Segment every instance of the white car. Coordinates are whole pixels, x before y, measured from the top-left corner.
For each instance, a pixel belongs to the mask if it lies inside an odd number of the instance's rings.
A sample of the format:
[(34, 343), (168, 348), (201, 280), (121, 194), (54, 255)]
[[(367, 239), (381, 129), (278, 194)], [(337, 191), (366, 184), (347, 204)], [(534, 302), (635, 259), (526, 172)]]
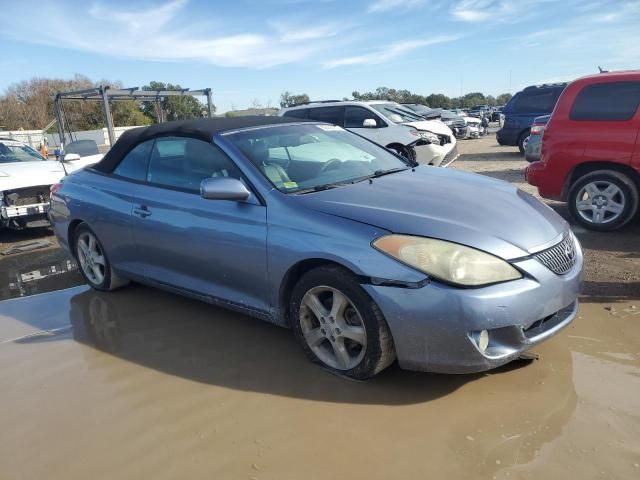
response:
[(423, 164), (446, 167), (458, 157), (456, 139), (452, 131), (445, 124), (438, 120), (425, 120), (411, 110), (397, 103), (385, 101), (325, 101), (321, 102), (311, 102), (282, 109), (278, 112), (279, 116), (308, 119), (327, 122), (344, 128), (387, 148), (394, 150), (399, 154)]
[(41, 154), (25, 144), (8, 138), (0, 138), (0, 229), (4, 227), (18, 229), (35, 226), (41, 226), (47, 224), (46, 214), (49, 203), (50, 186), (58, 182), (67, 174), (97, 162), (103, 157), (99, 154), (82, 157), (75, 153), (67, 153), (62, 163), (58, 161), (45, 159)]

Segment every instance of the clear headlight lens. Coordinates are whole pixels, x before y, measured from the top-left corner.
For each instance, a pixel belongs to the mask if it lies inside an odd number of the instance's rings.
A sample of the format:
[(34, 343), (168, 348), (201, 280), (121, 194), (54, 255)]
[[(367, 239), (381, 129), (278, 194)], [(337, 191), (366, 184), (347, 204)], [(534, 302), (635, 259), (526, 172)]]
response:
[(419, 131), (419, 133), (420, 137), (424, 139), (429, 141), (430, 143), (439, 144), (440, 144), (440, 140), (438, 136), (436, 134), (426, 131)]
[(490, 254), (469, 247), (446, 241), (422, 237), (395, 234), (377, 238), (372, 245), (377, 249), (418, 270), (443, 281), (463, 286), (480, 286), (517, 279), (522, 277), (519, 271), (505, 261)]

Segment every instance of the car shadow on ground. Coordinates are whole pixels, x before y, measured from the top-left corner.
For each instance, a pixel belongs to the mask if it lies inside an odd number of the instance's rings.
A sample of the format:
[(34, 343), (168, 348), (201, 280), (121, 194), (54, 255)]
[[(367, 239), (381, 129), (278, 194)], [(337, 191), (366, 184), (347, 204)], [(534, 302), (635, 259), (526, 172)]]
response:
[(51, 227), (38, 227), (34, 228), (28, 228), (20, 230), (6, 229), (0, 229), (0, 251), (4, 249), (4, 247), (17, 242), (25, 242), (30, 240), (43, 239), (53, 240), (53, 231)]
[(517, 151), (510, 150), (512, 151), (498, 151), (486, 153), (464, 153), (460, 155), (459, 160), (471, 162), (482, 161), (482, 162), (499, 160), (508, 161), (517, 161), (521, 160), (524, 168), (529, 164), (524, 159), (524, 157)]
[[(395, 364), (367, 382), (352, 381), (332, 374), (307, 360), (290, 331), (262, 321), (182, 297), (135, 284), (110, 294), (89, 289), (73, 296), (70, 307), (71, 331), (75, 340), (89, 347), (160, 372), (194, 381), (235, 389), (329, 402), (392, 405), (402, 405), (426, 402), (448, 395), (466, 384), (487, 375), (501, 375), (526, 365), (528, 361), (517, 361), (489, 373), (466, 375), (443, 375), (404, 371)], [(29, 344), (52, 341), (51, 337), (32, 336), (18, 343)], [(104, 363), (95, 353), (86, 352), (86, 362)]]

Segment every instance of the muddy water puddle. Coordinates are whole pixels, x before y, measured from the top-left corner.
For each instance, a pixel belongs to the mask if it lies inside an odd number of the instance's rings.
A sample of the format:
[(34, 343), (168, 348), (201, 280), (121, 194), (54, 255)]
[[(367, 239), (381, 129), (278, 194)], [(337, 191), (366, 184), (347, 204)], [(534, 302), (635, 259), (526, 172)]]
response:
[(369, 382), (351, 382), (332, 376), (307, 361), (287, 330), (190, 300), (136, 285), (107, 295), (80, 287), (0, 303), (0, 478), (50, 479), (177, 478), (304, 479), (327, 478), (377, 479), (442, 478), (640, 478), (640, 442), (640, 314), (640, 303), (582, 304), (579, 317), (569, 328), (534, 351), (542, 357), (538, 362), (513, 364), (490, 374), (450, 376), (405, 372), (393, 367)]

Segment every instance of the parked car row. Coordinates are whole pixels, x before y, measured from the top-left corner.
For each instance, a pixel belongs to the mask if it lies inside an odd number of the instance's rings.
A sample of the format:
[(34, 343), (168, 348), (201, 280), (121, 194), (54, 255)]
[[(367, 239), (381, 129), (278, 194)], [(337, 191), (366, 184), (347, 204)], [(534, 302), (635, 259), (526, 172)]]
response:
[[(60, 161), (48, 160), (28, 145), (9, 138), (0, 138), (0, 229), (5, 228), (17, 229), (47, 225), (46, 212), (49, 205), (50, 185), (57, 183), (66, 175), (100, 160), (103, 156), (98, 153), (94, 142), (86, 141), (79, 141), (70, 143), (65, 154)], [(94, 143), (95, 149), (90, 146), (87, 142)]]
[(411, 160), (428, 165), (446, 167), (458, 157), (456, 138), (451, 129), (439, 120), (428, 120), (414, 111), (397, 103), (385, 101), (322, 101), (305, 103), (281, 109), (277, 116), (299, 119), (308, 119), (326, 122), (339, 126), (358, 134)]
[(461, 110), (449, 110), (436, 108), (432, 108), (419, 104), (410, 104), (408, 103), (403, 105), (424, 117), (430, 119), (438, 119), (450, 128), (458, 139), (463, 139), (478, 138), (487, 132), (482, 126), (482, 118), (470, 116)]

